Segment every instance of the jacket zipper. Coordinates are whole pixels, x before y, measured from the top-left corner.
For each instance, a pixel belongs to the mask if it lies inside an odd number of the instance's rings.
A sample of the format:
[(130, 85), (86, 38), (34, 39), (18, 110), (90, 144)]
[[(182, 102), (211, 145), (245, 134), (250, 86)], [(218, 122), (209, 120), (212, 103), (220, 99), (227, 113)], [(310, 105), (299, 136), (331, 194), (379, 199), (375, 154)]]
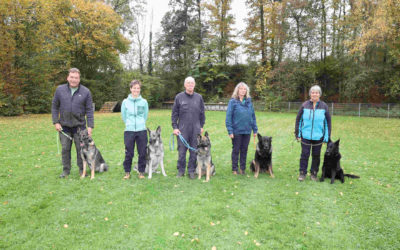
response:
[(137, 112), (136, 111), (136, 100), (134, 100), (134, 112), (135, 126), (135, 133), (136, 131), (136, 116)]
[(313, 140), (312, 136), (313, 132), (314, 119), (315, 115), (315, 110), (317, 107), (319, 102), (317, 102), (314, 109), (314, 105), (313, 108), (313, 114), (312, 123), (311, 136), (311, 140)]

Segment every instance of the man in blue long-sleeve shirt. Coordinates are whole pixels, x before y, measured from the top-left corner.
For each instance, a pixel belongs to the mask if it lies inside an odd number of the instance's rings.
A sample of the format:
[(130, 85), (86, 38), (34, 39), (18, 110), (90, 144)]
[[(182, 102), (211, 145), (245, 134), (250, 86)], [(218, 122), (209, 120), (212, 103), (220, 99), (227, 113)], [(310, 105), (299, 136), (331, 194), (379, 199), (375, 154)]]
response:
[[(203, 127), (205, 123), (205, 110), (203, 98), (200, 94), (194, 92), (195, 84), (195, 80), (191, 77), (187, 77), (184, 82), (185, 91), (182, 92), (176, 95), (172, 111), (171, 119), (172, 121), (173, 132), (177, 137), (180, 133), (192, 148), (197, 148), (197, 135), (203, 133)], [(184, 177), (186, 166), (186, 153), (187, 149), (183, 143), (178, 139), (178, 148), (179, 156), (177, 166), (178, 172), (177, 177)], [(196, 160), (197, 153), (191, 150), (190, 153), (188, 168), (189, 178), (193, 179), (195, 178)]]
[(52, 121), (56, 130), (60, 132), (60, 139), (62, 147), (62, 157), (63, 171), (59, 178), (65, 178), (70, 174), (71, 166), (71, 154), (72, 138), (75, 144), (77, 155), (77, 164), (81, 175), (82, 174), (83, 164), (80, 154), (80, 147), (79, 136), (77, 132), (78, 128), (85, 129), (87, 124), (88, 128), (87, 129), (90, 137), (92, 134), (92, 130), (94, 127), (94, 120), (92, 102), (92, 97), (89, 89), (82, 85), (80, 85), (80, 71), (76, 68), (70, 68), (67, 79), (68, 83), (58, 86), (54, 95), (52, 103)]

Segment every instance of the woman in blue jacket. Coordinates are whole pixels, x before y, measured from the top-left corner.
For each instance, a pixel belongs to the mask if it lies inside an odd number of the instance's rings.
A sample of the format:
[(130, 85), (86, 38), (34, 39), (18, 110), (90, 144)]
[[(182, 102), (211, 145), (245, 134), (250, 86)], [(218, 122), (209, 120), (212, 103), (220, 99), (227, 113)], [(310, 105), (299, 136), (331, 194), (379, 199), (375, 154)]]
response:
[(244, 175), (245, 174), (247, 153), (251, 132), (252, 130), (254, 138), (255, 138), (258, 131), (254, 109), (251, 100), (249, 87), (244, 82), (240, 82), (235, 88), (231, 98), (228, 104), (228, 107), (226, 115), (226, 126), (229, 136), (232, 140), (232, 144), (233, 144), (231, 157), (232, 161), (232, 173), (237, 176), (238, 170), (238, 159), (240, 154), (240, 173)]
[(298, 181), (304, 181), (307, 173), (308, 161), (310, 154), (310, 149), (312, 149), (311, 180), (316, 181), (319, 168), (321, 147), (323, 142), (328, 142), (331, 132), (331, 118), (327, 104), (319, 99), (322, 94), (321, 88), (317, 85), (313, 85), (309, 91), (310, 99), (302, 104), (296, 118), (295, 129), (295, 136), (298, 141), (301, 141), (302, 153), (301, 151), (299, 174)]
[(138, 157), (138, 165), (139, 177), (140, 179), (144, 178), (144, 175), (146, 163), (146, 150), (148, 139), (147, 137), (146, 122), (148, 115), (148, 104), (146, 100), (140, 96), (141, 82), (138, 80), (133, 80), (130, 84), (131, 95), (130, 93), (127, 98), (123, 100), (121, 107), (122, 118), (125, 124), (124, 138), (125, 150), (125, 159), (123, 163), (125, 174), (124, 179), (129, 179), (131, 170), (132, 160), (134, 153), (135, 144), (137, 145)]

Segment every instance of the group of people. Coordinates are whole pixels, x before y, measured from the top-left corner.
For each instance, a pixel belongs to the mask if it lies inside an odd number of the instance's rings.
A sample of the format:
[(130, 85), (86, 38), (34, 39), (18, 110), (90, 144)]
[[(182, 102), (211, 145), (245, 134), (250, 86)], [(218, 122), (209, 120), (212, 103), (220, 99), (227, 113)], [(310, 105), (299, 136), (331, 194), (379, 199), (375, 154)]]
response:
[[(86, 129), (91, 137), (94, 124), (91, 90), (80, 84), (80, 71), (75, 68), (70, 68), (67, 78), (67, 83), (59, 86), (56, 90), (52, 103), (52, 120), (56, 130), (59, 131), (62, 148), (62, 157), (63, 171), (59, 178), (65, 178), (70, 174), (71, 166), (71, 153), (72, 141), (74, 141), (77, 154), (77, 163), (81, 176), (83, 167), (80, 151), (79, 137), (77, 132), (79, 128)], [(320, 154), (323, 142), (328, 142), (331, 132), (331, 119), (327, 104), (319, 99), (323, 92), (318, 85), (314, 85), (309, 90), (310, 99), (302, 104), (297, 115), (295, 125), (295, 137), (301, 144), (301, 150), (299, 173), (298, 181), (304, 181), (306, 177), (309, 157), (312, 151), (312, 159), (310, 174), (310, 179), (316, 181), (320, 163)], [(235, 88), (228, 104), (225, 123), (228, 135), (232, 142), (232, 151), (231, 155), (232, 167), (232, 175), (245, 174), (248, 147), (252, 132), (254, 139), (258, 132), (257, 123), (248, 85), (241, 81)], [(125, 159), (123, 163), (125, 173), (123, 178), (128, 180), (131, 176), (131, 168), (135, 145), (138, 152), (138, 177), (143, 179), (146, 163), (146, 149), (148, 141), (146, 127), (149, 109), (147, 101), (140, 94), (142, 84), (138, 79), (129, 83), (130, 93), (127, 98), (123, 100), (121, 107), (122, 120), (125, 124), (124, 138), (125, 150)], [(196, 83), (194, 77), (187, 77), (184, 81), (184, 91), (176, 95), (172, 109), (171, 120), (174, 135), (183, 137), (191, 148), (197, 148), (197, 135), (202, 134), (205, 123), (205, 108), (202, 96), (194, 91)], [(188, 148), (181, 140), (178, 140), (178, 147), (177, 178), (184, 177), (187, 168), (189, 178), (194, 180), (196, 165), (196, 152), (191, 149), (188, 164), (186, 164), (186, 155)]]

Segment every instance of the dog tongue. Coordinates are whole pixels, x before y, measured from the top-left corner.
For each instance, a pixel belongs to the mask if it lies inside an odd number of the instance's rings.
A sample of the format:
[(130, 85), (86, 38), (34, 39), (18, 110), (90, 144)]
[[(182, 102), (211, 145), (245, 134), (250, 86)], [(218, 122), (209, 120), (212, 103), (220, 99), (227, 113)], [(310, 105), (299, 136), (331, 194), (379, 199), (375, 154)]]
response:
[(209, 148), (205, 147), (205, 151), (206, 150)]
[(84, 145), (84, 143), (80, 143), (80, 146), (83, 147)]

